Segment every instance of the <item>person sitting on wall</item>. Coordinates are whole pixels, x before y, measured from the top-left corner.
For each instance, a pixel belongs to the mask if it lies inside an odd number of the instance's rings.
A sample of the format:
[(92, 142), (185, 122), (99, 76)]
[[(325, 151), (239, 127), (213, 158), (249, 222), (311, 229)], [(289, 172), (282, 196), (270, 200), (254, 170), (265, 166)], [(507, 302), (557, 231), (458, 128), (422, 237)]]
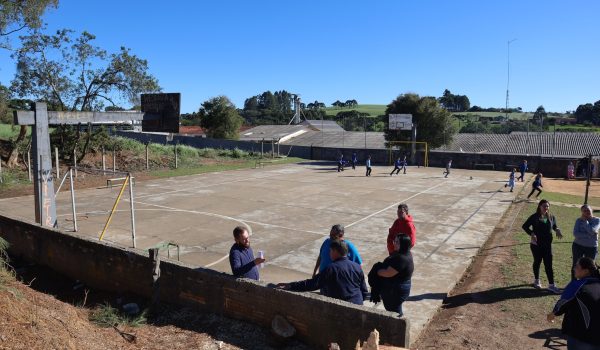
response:
[(231, 269), (234, 276), (252, 279), (259, 280), (259, 272), (257, 266), (265, 262), (265, 259), (260, 257), (255, 258), (252, 249), (250, 246), (249, 231), (244, 227), (238, 225), (233, 231), (235, 242), (230, 250), (229, 257)]
[(324, 272), (318, 274), (313, 278), (302, 281), (287, 283), (281, 283), (277, 284), (278, 288), (294, 291), (312, 291), (320, 289), (325, 296), (353, 303), (361, 306), (368, 297), (368, 292), (363, 272), (360, 266), (356, 263), (351, 261), (347, 258), (348, 250), (347, 244), (343, 241), (335, 240), (330, 243), (330, 256), (333, 263), (328, 266)]

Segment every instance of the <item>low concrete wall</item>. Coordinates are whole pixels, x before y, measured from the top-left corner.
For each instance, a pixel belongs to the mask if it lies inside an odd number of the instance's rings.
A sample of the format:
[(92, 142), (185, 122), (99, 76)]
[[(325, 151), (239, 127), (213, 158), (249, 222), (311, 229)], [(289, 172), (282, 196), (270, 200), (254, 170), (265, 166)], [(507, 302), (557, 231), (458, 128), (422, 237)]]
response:
[[(309, 293), (295, 293), (267, 287), (264, 283), (234, 278), (230, 275), (200, 268), (194, 268), (175, 261), (161, 261), (160, 292), (161, 300), (177, 304), (189, 305), (203, 311), (216, 313), (270, 327), (271, 321), (276, 314), (285, 316), (296, 328), (300, 339), (319, 348), (324, 348), (331, 342), (336, 342), (344, 349), (353, 349), (358, 339), (365, 340), (373, 329), (379, 329), (382, 343), (409, 347), (409, 322), (388, 312), (359, 306)], [(147, 252), (119, 247), (112, 244), (54, 230), (0, 215), (0, 236), (10, 243), (9, 253), (47, 266), (74, 279), (78, 279), (93, 287), (109, 291), (130, 292), (147, 297), (152, 295), (152, 265)]]

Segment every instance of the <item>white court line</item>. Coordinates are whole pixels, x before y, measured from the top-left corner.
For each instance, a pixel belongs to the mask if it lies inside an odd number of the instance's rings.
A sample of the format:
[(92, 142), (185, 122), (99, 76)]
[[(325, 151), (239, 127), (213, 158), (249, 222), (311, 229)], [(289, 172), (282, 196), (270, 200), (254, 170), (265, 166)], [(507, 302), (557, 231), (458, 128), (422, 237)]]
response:
[(446, 182), (444, 182), (439, 183), (439, 184), (406, 198), (399, 202), (397, 202), (385, 208), (371, 214), (350, 224), (346, 225), (346, 227), (350, 227), (356, 224), (372, 217), (379, 214), (380, 213), (400, 204), (405, 202), (417, 196), (425, 193), (431, 190), (436, 188), (445, 183)]

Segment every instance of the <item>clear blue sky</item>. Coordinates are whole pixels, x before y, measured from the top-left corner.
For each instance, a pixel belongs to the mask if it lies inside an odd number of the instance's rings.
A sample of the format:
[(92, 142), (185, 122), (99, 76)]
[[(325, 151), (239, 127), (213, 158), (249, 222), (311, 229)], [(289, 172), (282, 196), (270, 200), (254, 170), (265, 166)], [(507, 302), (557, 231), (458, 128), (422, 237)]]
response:
[[(400, 93), (415, 92), (421, 95), (440, 96), (446, 88), (457, 94), (467, 94), (473, 106), (504, 107), (507, 79), (507, 40), (516, 39), (510, 46), (510, 106), (532, 111), (542, 104), (548, 111), (562, 112), (575, 109), (580, 104), (600, 100), (600, 0), (570, 1), (432, 1), (385, 0), (371, 1), (226, 1), (112, 1), (60, 0), (59, 7), (47, 13), (44, 18), (49, 30), (68, 28), (78, 31), (87, 30), (97, 36), (96, 44), (114, 53), (122, 46), (130, 47), (133, 53), (149, 61), (150, 71), (158, 80), (164, 92), (182, 92), (182, 112), (196, 111), (202, 102), (213, 96), (226, 95), (240, 108), (246, 98), (268, 90), (285, 90), (300, 94), (304, 102), (321, 101), (329, 105), (336, 100), (355, 99), (362, 104), (388, 104)], [(14, 74), (14, 63), (5, 50), (0, 50), (0, 82), (8, 86)]]

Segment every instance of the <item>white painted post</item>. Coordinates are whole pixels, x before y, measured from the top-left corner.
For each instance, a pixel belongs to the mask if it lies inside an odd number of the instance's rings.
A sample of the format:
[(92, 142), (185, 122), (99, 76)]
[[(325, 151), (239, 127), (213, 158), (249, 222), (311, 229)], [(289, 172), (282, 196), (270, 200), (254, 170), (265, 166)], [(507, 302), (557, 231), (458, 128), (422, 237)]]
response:
[(56, 178), (59, 179), (60, 177), (59, 159), (58, 151), (58, 147), (56, 145), (55, 147), (55, 160), (56, 174)]
[(175, 169), (179, 168), (178, 167), (178, 158), (177, 145), (178, 145), (177, 142), (174, 146), (175, 156)]
[(101, 150), (102, 154), (102, 166), (103, 174), (106, 169), (105, 156), (105, 149), (103, 145)]
[(131, 175), (131, 173), (128, 173), (129, 181), (130, 202), (131, 216), (131, 224), (132, 234), (133, 248), (136, 248), (136, 238), (135, 217), (134, 202), (133, 185), (133, 181)]
[(30, 182), (32, 181), (32, 177), (31, 160), (31, 152), (32, 151), (28, 150), (27, 155), (27, 160), (28, 174), (28, 178)]
[(75, 178), (77, 178), (78, 177), (77, 166), (76, 148), (76, 144), (75, 147), (73, 151), (73, 160), (74, 166)]
[(69, 169), (70, 185), (71, 195), (72, 207), (72, 211), (74, 228), (74, 232), (78, 231), (77, 225), (76, 212), (75, 197), (75, 193), (72, 173), (73, 173), (72, 169)]

